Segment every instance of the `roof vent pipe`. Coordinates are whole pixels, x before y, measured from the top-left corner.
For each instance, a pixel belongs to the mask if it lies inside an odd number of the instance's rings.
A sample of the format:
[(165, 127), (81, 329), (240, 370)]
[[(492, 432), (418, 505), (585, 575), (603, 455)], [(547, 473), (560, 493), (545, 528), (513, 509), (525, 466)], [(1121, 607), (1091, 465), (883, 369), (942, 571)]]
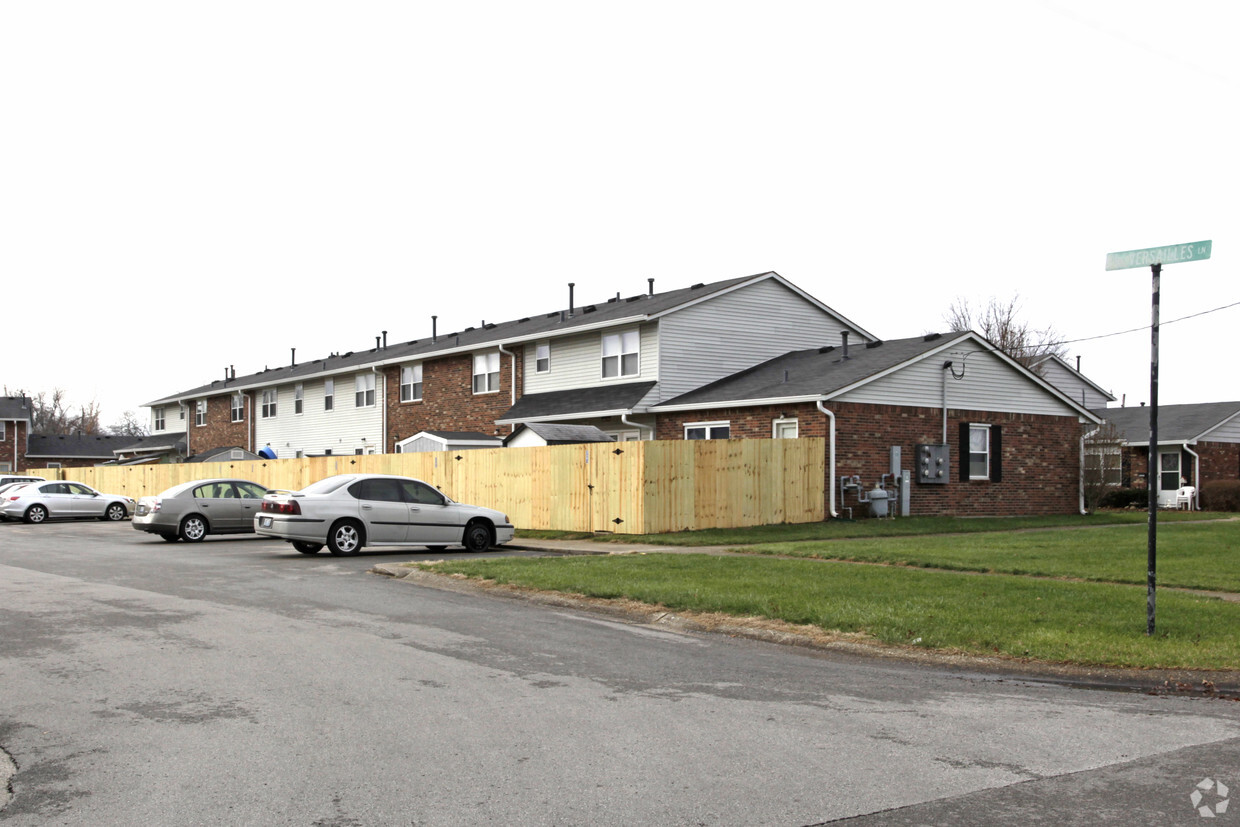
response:
[(437, 315), (432, 315), (432, 344), (437, 344)]
[(377, 352), (380, 348), (381, 337), (380, 336), (376, 336), (376, 350)]
[(845, 360), (849, 359), (849, 331), (842, 331), (841, 335), (843, 354), (842, 359)]
[(1076, 370), (1079, 374), (1081, 367), (1081, 357), (1079, 354), (1076, 358)]
[(575, 283), (568, 283), (569, 291), (569, 300), (568, 317), (571, 318), (574, 314), (574, 291)]
[(387, 350), (388, 344), (387, 339), (388, 331), (382, 331), (383, 341), (383, 349)]
[(230, 366), (230, 378), (234, 381), (236, 377), (235, 370), (235, 366)]
[(291, 348), (291, 366), (296, 368), (296, 360), (295, 358), (296, 348)]
[(654, 283), (655, 279), (651, 277), (652, 278), (648, 278), (648, 295), (653, 298), (654, 295)]

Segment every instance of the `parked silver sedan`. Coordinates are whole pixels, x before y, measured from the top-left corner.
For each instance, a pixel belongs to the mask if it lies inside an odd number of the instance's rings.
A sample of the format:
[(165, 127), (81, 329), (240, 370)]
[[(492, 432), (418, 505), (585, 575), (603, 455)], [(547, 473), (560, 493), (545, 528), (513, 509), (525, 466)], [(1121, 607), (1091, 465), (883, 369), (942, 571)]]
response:
[(333, 555), (358, 554), (364, 546), (423, 546), (435, 550), (458, 544), (471, 551), (480, 551), (511, 541), (515, 530), (504, 513), (487, 508), (457, 503), (425, 482), (407, 477), (347, 474), (325, 478), (299, 491), (272, 491), (263, 499), (261, 512), (254, 522), (256, 533), (289, 541), (302, 554), (316, 554), (326, 544)]
[(186, 482), (168, 489), (155, 496), (142, 497), (138, 500), (132, 524), (134, 529), (156, 534), (169, 543), (181, 539), (197, 543), (209, 534), (252, 533), (254, 529), (254, 518), (267, 491), (266, 487), (247, 480), (237, 479), (206, 479)]
[(12, 520), (20, 519), (28, 523), (41, 523), (50, 519), (94, 519), (118, 521), (129, 517), (134, 505), (134, 499), (127, 496), (102, 493), (82, 483), (62, 481), (27, 484), (7, 492), (0, 503), (0, 514)]

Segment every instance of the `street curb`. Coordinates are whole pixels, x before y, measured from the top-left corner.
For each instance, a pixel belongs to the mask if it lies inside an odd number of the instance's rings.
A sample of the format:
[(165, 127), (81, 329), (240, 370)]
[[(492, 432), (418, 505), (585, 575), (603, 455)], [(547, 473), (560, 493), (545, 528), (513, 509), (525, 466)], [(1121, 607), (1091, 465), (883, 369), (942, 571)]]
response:
[[(547, 592), (444, 574), (402, 564), (378, 563), (369, 572), (419, 585), (459, 593), (522, 600), (542, 605), (586, 611), (633, 623), (689, 634), (711, 633), (807, 649), (859, 659), (913, 662), (931, 668), (966, 672), (996, 680), (1042, 682), (1084, 689), (1240, 701), (1240, 671), (1133, 669), (1083, 666), (980, 656), (875, 643), (844, 634), (830, 633), (816, 627), (794, 625), (760, 619), (672, 611), (636, 601), (595, 598), (557, 592)], [(577, 552), (581, 554), (597, 554), (601, 552)]]

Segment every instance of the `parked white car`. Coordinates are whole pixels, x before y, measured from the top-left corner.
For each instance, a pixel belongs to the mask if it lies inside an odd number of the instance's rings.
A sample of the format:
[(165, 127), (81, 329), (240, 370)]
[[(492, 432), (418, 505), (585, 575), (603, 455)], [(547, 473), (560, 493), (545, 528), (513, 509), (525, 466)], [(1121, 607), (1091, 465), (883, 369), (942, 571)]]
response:
[(255, 519), (255, 533), (288, 541), (302, 554), (317, 554), (326, 544), (333, 555), (356, 555), (364, 546), (423, 546), (435, 550), (458, 544), (471, 551), (481, 551), (511, 541), (515, 529), (503, 512), (455, 502), (428, 484), (416, 479), (395, 476), (350, 474), (327, 477), (299, 491), (271, 491), (264, 497), (259, 515)]
[(121, 495), (105, 494), (79, 482), (52, 481), (24, 485), (7, 493), (0, 504), (0, 513), (9, 519), (21, 519), (28, 523), (41, 523), (50, 519), (93, 519), (120, 521), (132, 514), (134, 499)]

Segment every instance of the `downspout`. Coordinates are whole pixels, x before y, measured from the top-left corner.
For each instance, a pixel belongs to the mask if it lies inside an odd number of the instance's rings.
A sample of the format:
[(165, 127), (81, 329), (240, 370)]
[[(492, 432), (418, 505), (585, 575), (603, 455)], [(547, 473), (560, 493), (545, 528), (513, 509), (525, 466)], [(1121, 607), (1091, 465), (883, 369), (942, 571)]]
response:
[(635, 422), (629, 420), (627, 413), (620, 415), (620, 421), (624, 424), (637, 429), (648, 432), (650, 435), (650, 439), (653, 439), (654, 427)]
[(1199, 500), (1200, 496), (1200, 458), (1198, 454), (1191, 449), (1186, 442), (1183, 449), (1193, 457), (1194, 465), (1194, 483), (1193, 510), (1200, 510)]
[(382, 393), (381, 395), (377, 386), (376, 393), (377, 399), (382, 399), (381, 414), (381, 426), (380, 453), (386, 453), (388, 435), (386, 425), (387, 402), (386, 395), (386, 374), (380, 374), (376, 365), (372, 365), (372, 372), (376, 377), (376, 386), (382, 384)]
[[(498, 349), (501, 354), (509, 355), (511, 358), (511, 375), (510, 379), (511, 391), (511, 400), (510, 407), (515, 406), (516, 402), (516, 394), (517, 370), (516, 353), (506, 350), (502, 343), (498, 345)], [(510, 424), (510, 433), (515, 433), (516, 423)]]
[(941, 444), (946, 445), (948, 441), (947, 432), (947, 421), (948, 417), (947, 410), (947, 372), (952, 366), (952, 362), (948, 361), (943, 364), (942, 371), (942, 437)]
[(817, 401), (817, 409), (827, 417), (829, 425), (828, 472), (828, 513), (831, 518), (839, 518), (835, 508), (835, 476), (836, 470), (835, 463), (836, 449), (835, 442), (836, 434), (834, 413), (824, 406), (825, 399), (821, 399)]

